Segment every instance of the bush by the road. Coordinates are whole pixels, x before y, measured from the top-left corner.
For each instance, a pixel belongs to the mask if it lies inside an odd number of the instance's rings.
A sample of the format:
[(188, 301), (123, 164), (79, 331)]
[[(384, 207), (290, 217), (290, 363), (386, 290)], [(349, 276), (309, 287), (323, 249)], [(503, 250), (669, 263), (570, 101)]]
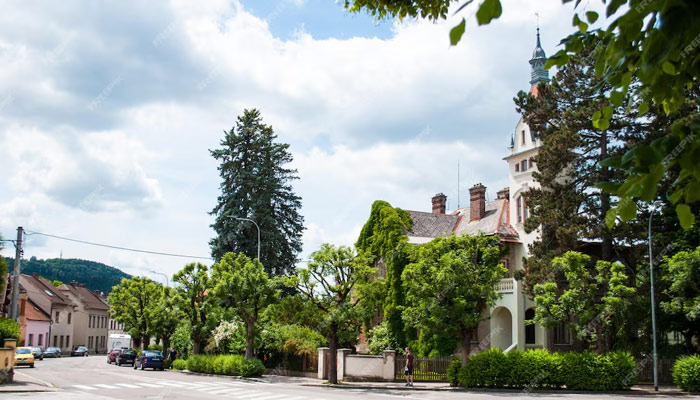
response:
[(458, 383), (464, 387), (509, 388), (533, 390), (537, 389), (565, 387), (572, 390), (611, 391), (628, 389), (636, 381), (636, 363), (628, 352), (616, 352), (600, 355), (589, 353), (550, 353), (544, 350), (512, 351), (504, 354), (500, 349), (490, 349), (469, 359), (466, 365), (460, 368), (458, 376)]
[(458, 381), (459, 372), (461, 368), (461, 358), (457, 358), (452, 360), (448, 366), (447, 371), (447, 378), (450, 386), (458, 386), (459, 382)]
[(186, 362), (186, 368), (191, 371), (210, 374), (229, 375), (252, 376), (260, 376), (264, 371), (264, 367), (261, 361), (257, 359), (247, 360), (242, 356), (238, 355), (191, 355)]
[(700, 355), (696, 355), (681, 357), (675, 363), (673, 369), (673, 378), (676, 385), (684, 390), (691, 392), (700, 392)]
[(187, 361), (185, 360), (179, 359), (175, 359), (172, 364), (172, 368), (178, 370), (183, 370), (187, 369)]
[[(13, 338), (18, 339), (21, 337), (20, 327), (18, 323), (12, 319), (0, 317), (0, 345), (2, 345), (5, 339)], [(19, 342), (17, 345), (20, 346)]]

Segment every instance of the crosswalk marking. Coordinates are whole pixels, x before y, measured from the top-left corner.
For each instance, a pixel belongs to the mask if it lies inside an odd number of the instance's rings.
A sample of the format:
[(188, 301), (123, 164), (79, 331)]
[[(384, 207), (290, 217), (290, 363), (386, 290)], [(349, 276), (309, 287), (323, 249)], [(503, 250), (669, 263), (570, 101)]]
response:
[(96, 384), (93, 386), (95, 386), (106, 389), (115, 389), (119, 387), (115, 386), (106, 384)]
[(121, 383), (117, 383), (113, 385), (116, 385), (121, 387), (130, 388), (140, 388), (140, 386), (138, 386), (131, 384)]
[(71, 386), (73, 387), (85, 390), (96, 390), (96, 388), (84, 385), (75, 385)]
[(163, 385), (155, 383), (151, 383), (141, 382), (137, 384), (140, 385), (144, 387), (159, 388), (163, 387)]

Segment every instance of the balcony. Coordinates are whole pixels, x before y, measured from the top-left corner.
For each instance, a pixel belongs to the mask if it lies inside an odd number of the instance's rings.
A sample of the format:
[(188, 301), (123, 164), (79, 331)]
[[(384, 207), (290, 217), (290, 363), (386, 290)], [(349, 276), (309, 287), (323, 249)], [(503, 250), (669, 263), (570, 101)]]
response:
[(499, 293), (513, 293), (515, 288), (515, 279), (513, 278), (504, 278), (499, 281), (499, 282), (495, 284), (494, 289)]

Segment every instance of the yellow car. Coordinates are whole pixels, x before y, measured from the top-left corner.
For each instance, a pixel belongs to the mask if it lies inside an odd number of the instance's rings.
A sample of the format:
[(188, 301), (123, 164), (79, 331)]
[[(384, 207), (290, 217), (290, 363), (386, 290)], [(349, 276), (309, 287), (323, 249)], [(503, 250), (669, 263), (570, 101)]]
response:
[(34, 369), (34, 357), (32, 351), (30, 347), (17, 347), (15, 353), (15, 358), (14, 365), (16, 366), (27, 365)]

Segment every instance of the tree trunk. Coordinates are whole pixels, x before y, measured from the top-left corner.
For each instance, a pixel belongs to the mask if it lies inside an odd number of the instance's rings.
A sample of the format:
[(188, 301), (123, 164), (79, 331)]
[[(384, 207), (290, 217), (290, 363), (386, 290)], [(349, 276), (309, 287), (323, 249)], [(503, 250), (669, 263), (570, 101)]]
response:
[(462, 363), (463, 367), (467, 362), (467, 359), (471, 351), (472, 329), (463, 328), (461, 332), (461, 336), (462, 352), (461, 356), (462, 358)]
[(133, 339), (133, 343), (135, 348), (140, 348), (141, 346), (141, 339), (136, 337), (134, 338)]
[(337, 384), (337, 354), (338, 344), (337, 331), (338, 329), (337, 325), (332, 323), (330, 326), (329, 343), (329, 374), (328, 379), (330, 384)]
[(170, 339), (167, 337), (163, 337), (162, 340), (163, 346), (163, 350), (165, 356), (165, 352), (170, 348)]
[(143, 347), (142, 349), (145, 350), (147, 349), (150, 343), (150, 336), (147, 335), (143, 335), (142, 339)]
[[(600, 216), (601, 226), (601, 237), (602, 241), (601, 246), (601, 258), (605, 261), (613, 261), (613, 249), (611, 233), (607, 227), (605, 221), (606, 214), (610, 208), (610, 194), (607, 193), (601, 190)], [(600, 155), (601, 160), (608, 158), (608, 152), (607, 145), (608, 143), (607, 132), (604, 130), (601, 134)], [(601, 173), (602, 181), (609, 181), (610, 175), (608, 167), (601, 167)]]
[(604, 344), (603, 343), (603, 328), (601, 323), (597, 323), (599, 324), (596, 327), (596, 353), (600, 355), (601, 354), (602, 354), (604, 349), (603, 348)]
[(254, 342), (254, 329), (255, 325), (253, 321), (246, 322), (246, 341), (245, 358), (250, 359), (254, 358), (253, 350)]
[(194, 338), (192, 340), (193, 344), (192, 349), (192, 354), (200, 354), (201, 345), (201, 341), (197, 338), (198, 339)]

